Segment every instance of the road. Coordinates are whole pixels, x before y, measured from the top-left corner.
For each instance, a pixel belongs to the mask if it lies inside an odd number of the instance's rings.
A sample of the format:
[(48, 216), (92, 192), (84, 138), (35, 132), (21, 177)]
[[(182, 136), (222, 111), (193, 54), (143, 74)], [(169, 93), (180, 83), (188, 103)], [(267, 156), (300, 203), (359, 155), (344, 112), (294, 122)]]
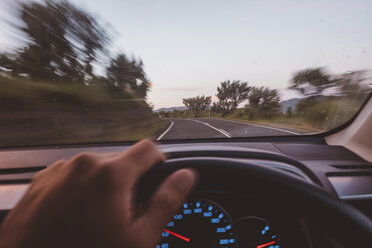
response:
[(183, 139), (217, 138), (223, 138), (246, 137), (269, 136), (298, 135), (306, 132), (303, 131), (286, 128), (279, 128), (268, 126), (247, 123), (236, 121), (207, 118), (183, 119), (176, 118), (178, 119), (170, 119), (170, 124), (166, 130), (156, 139), (160, 140)]

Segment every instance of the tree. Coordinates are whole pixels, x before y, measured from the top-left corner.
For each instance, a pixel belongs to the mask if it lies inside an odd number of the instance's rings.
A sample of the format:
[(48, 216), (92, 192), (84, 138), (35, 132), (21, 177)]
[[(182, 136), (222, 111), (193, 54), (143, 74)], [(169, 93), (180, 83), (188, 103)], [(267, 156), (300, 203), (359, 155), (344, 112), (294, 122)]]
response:
[(74, 41), (81, 44), (78, 48), (84, 64), (84, 70), (85, 74), (89, 77), (93, 76), (93, 68), (92, 63), (97, 60), (98, 53), (105, 51), (106, 47), (110, 44), (110, 39), (108, 34), (105, 28), (100, 25), (95, 18), (83, 10), (75, 7), (71, 4), (65, 1), (62, 1), (62, 5), (66, 12), (66, 16), (68, 16), (68, 29), (70, 37), (74, 39)]
[(66, 35), (66, 28), (67, 18), (59, 4), (51, 1), (46, 1), (43, 3), (36, 2), (30, 3), (25, 3), (21, 5), (21, 18), (26, 25), (20, 29), (29, 37), (30, 42), (25, 48), (20, 51), (19, 57), (17, 60), (17, 68), (23, 73), (29, 74), (32, 78), (53, 79), (64, 73), (65, 66), (65, 57), (75, 58), (76, 56)]
[(14, 75), (26, 74), (33, 79), (53, 80), (64, 79), (68, 79), (65, 81), (78, 81), (87, 83), (93, 76), (93, 68), (92, 63), (98, 59), (98, 53), (104, 51), (110, 40), (108, 35), (103, 27), (98, 23), (94, 17), (66, 1), (62, 0), (58, 1), (45, 0), (43, 1), (26, 1), (19, 5), (20, 9), (20, 17), (25, 25), (13, 25), (12, 28), (17, 28), (26, 35), (28, 42), (24, 47), (16, 52), (16, 56), (6, 68), (11, 70)]
[(289, 88), (297, 91), (306, 97), (312, 97), (322, 95), (323, 91), (329, 88), (336, 86), (336, 82), (332, 78), (325, 70), (324, 68), (314, 68), (312, 69), (306, 69), (295, 73), (292, 78), (290, 84)]
[(292, 117), (293, 115), (293, 110), (291, 106), (289, 106), (286, 111), (286, 116), (288, 117)]
[(337, 75), (333, 75), (326, 72), (324, 68), (317, 68), (313, 69), (308, 69), (295, 73), (291, 81), (290, 88), (298, 91), (305, 96), (296, 104), (296, 114), (312, 120), (319, 120), (316, 122), (320, 123), (326, 119), (327, 115), (325, 115), (332, 107), (332, 101), (336, 100), (341, 97), (347, 97), (355, 100), (354, 96), (361, 97), (366, 96), (370, 91), (368, 84), (371, 78), (366, 71), (361, 70), (359, 71), (352, 71)]
[(123, 54), (119, 54), (117, 57), (111, 60), (110, 65), (106, 70), (107, 77), (111, 84), (124, 90), (134, 91), (139, 97), (145, 97), (147, 92), (150, 85), (148, 81), (147, 77), (143, 69), (143, 63), (141, 60), (137, 61), (134, 59), (130, 60)]
[(220, 111), (227, 112), (232, 112), (237, 108), (239, 104), (248, 99), (248, 95), (251, 89), (251, 87), (249, 87), (247, 82), (234, 81), (230, 82), (230, 80), (222, 82), (221, 82), (220, 86), (216, 88), (218, 92), (217, 95), (219, 102), (215, 105), (217, 109), (220, 109)]
[(187, 107), (189, 111), (193, 113), (195, 117), (199, 116), (200, 113), (207, 110), (210, 106), (211, 102), (211, 97), (209, 96), (207, 97), (203, 95), (204, 96), (198, 96), (196, 97), (183, 99), (183, 104)]
[(231, 102), (226, 99), (219, 99), (218, 102), (214, 102), (212, 106), (212, 111), (217, 113), (221, 113), (225, 115), (230, 112), (232, 111), (230, 110), (234, 108), (233, 107), (232, 102)]
[(104, 27), (93, 16), (65, 0), (42, 0), (38, 1), (21, 1), (19, 5), (19, 18), (25, 23), (21, 25), (13, 24), (12, 27), (24, 33), (28, 41), (24, 47), (11, 54), (0, 54), (0, 65), (1, 75), (26, 76), (33, 80), (74, 82), (78, 82), (94, 87), (100, 86), (115, 91), (120, 88), (144, 99), (151, 84), (147, 78), (142, 60), (138, 59), (129, 59), (123, 54), (119, 54), (113, 58), (108, 57), (110, 62), (105, 76), (95, 75), (93, 69), (93, 63), (101, 59), (102, 55), (107, 56), (108, 47), (111, 43), (109, 35)]
[(250, 119), (253, 119), (257, 113), (258, 113), (264, 117), (269, 118), (277, 114), (280, 106), (279, 101), (280, 103), (280, 98), (278, 93), (277, 90), (272, 90), (267, 87), (253, 87), (248, 97), (249, 103), (246, 107), (246, 109), (249, 114)]
[(265, 89), (262, 85), (261, 87), (254, 87), (252, 88), (250, 93), (248, 97), (249, 102), (249, 106), (253, 108), (255, 108), (259, 105), (262, 98), (263, 93)]
[(369, 71), (360, 70), (358, 71), (352, 71), (338, 75), (334, 77), (335, 84), (338, 86), (337, 93), (338, 95), (343, 96), (359, 96), (364, 94), (368, 94), (371, 88), (368, 84), (371, 80), (371, 78), (368, 72)]
[(158, 113), (161, 118), (169, 118), (170, 116), (170, 112), (168, 111), (161, 111)]
[(263, 115), (267, 116), (268, 117), (274, 113), (277, 113), (278, 110), (280, 105), (279, 102), (280, 102), (280, 98), (278, 94), (277, 90), (272, 90), (266, 87), (263, 93), (261, 105), (261, 110), (263, 111)]
[(312, 69), (306, 69), (298, 72), (294, 74), (291, 80), (289, 88), (295, 90), (299, 92), (306, 97), (312, 99), (308, 99), (309, 102), (313, 101), (314, 103), (319, 101), (319, 99), (327, 99), (323, 96), (350, 96), (359, 94), (364, 92), (368, 92), (368, 81), (372, 78), (368, 76), (368, 72), (362, 70), (349, 72), (338, 75), (334, 75), (327, 73), (324, 68), (316, 68)]
[(11, 69), (13, 66), (13, 62), (11, 58), (5, 54), (0, 54), (0, 67), (4, 68), (2, 70), (8, 71), (13, 69)]

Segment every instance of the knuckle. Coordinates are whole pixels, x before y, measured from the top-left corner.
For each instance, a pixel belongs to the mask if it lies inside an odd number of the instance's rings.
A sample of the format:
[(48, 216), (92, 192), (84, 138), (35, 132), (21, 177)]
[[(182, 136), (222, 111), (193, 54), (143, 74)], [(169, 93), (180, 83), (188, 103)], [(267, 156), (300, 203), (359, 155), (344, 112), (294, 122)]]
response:
[(138, 144), (138, 145), (141, 151), (142, 150), (146, 151), (151, 150), (149, 151), (153, 150), (156, 150), (157, 148), (155, 144), (150, 140), (148, 139), (143, 139), (145, 140), (141, 140)]
[(72, 159), (73, 170), (74, 169), (81, 170), (85, 171), (91, 168), (95, 165), (97, 164), (97, 159), (95, 155), (90, 153), (81, 153), (77, 155)]
[(62, 159), (55, 162), (55, 163), (48, 167), (48, 168), (53, 169), (59, 169), (65, 165), (66, 164), (66, 160), (64, 159)]
[(62, 159), (55, 162), (51, 165), (41, 170), (33, 176), (34, 180), (39, 180), (41, 178), (45, 177), (52, 172), (58, 170), (65, 164), (65, 161), (66, 160)]
[(140, 141), (140, 144), (146, 147), (147, 146), (148, 147), (152, 147), (156, 145), (150, 140), (148, 139), (144, 139)]
[(35, 174), (32, 180), (33, 182), (38, 181), (44, 177), (47, 169), (45, 169), (40, 171), (36, 174)]
[(145, 140), (144, 142), (145, 142), (144, 146), (142, 148), (141, 153), (153, 154), (152, 155), (152, 157), (156, 160), (165, 160), (165, 156), (163, 152), (156, 146), (156, 144), (149, 140)]
[(77, 154), (74, 158), (74, 161), (79, 162), (88, 162), (93, 159), (92, 158), (94, 155), (91, 153), (84, 152), (82, 153)]
[(165, 160), (165, 156), (162, 152), (156, 145), (155, 143), (148, 139), (144, 139), (146, 140), (142, 140), (130, 149), (124, 153), (123, 152), (123, 157), (125, 156), (128, 160), (132, 159), (135, 161), (145, 161), (153, 163), (151, 162), (156, 162)]

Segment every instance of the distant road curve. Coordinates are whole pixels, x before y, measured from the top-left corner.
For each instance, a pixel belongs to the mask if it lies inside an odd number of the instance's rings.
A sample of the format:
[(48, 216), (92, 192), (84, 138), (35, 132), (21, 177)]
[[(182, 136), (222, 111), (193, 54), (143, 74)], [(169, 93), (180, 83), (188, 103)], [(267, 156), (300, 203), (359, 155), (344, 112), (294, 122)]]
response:
[(223, 138), (246, 137), (271, 136), (296, 135), (304, 133), (298, 130), (287, 129), (255, 124), (251, 124), (243, 122), (228, 120), (208, 118), (183, 119), (175, 118), (170, 120), (170, 124), (166, 130), (156, 139), (159, 140), (186, 139), (215, 138)]

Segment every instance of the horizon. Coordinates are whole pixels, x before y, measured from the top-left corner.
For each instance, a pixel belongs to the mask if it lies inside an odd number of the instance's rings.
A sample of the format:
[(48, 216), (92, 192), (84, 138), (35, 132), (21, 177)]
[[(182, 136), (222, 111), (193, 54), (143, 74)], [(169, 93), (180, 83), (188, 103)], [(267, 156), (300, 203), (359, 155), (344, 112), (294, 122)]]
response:
[[(153, 111), (156, 112), (157, 112), (162, 109), (170, 109), (179, 108), (183, 108), (187, 109), (187, 108), (183, 103), (182, 106), (174, 106), (166, 107), (154, 108)], [(296, 96), (298, 97), (293, 97), (285, 99), (281, 98), (280, 104), (287, 101), (294, 99), (301, 99), (305, 97), (302, 96)], [(242, 103), (241, 103), (238, 108), (238, 109), (242, 109), (246, 103), (246, 101)]]

